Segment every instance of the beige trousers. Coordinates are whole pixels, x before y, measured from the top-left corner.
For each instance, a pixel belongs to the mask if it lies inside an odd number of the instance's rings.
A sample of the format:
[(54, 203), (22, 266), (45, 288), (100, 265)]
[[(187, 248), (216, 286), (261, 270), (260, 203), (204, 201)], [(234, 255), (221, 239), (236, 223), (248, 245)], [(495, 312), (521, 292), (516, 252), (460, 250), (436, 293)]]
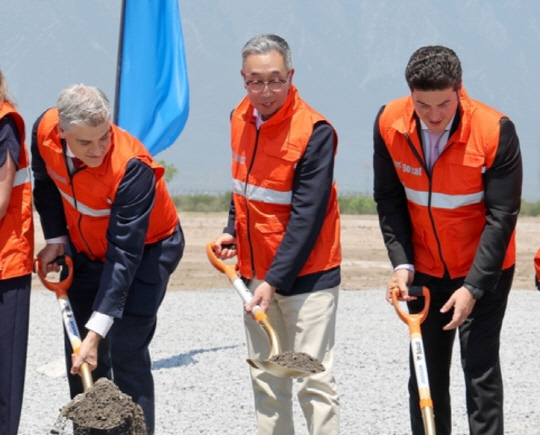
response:
[[(283, 351), (292, 350), (309, 354), (322, 362), (326, 370), (321, 373), (297, 379), (297, 397), (307, 423), (310, 435), (337, 435), (339, 431), (339, 399), (333, 374), (335, 330), (338, 295), (338, 287), (290, 296), (275, 295), (270, 308), (267, 313), (280, 341)], [(251, 368), (251, 373), (259, 435), (294, 435), (293, 412), (293, 379), (276, 377), (258, 369)], [(270, 350), (268, 337), (263, 329), (251, 317), (244, 315), (246, 329), (248, 352), (251, 359), (268, 359)], [(248, 288), (253, 292), (260, 281), (252, 280)]]

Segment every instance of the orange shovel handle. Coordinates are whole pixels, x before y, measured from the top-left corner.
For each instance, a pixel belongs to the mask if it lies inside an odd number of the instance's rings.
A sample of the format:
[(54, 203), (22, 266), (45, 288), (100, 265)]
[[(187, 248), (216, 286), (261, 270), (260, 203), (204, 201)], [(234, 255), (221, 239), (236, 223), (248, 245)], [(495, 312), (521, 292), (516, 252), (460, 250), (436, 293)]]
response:
[(392, 294), (393, 304), (396, 311), (401, 320), (410, 326), (413, 325), (420, 325), (424, 321), (427, 316), (429, 310), (430, 302), (430, 293), (428, 287), (422, 287), (422, 291), (421, 295), (424, 296), (425, 300), (424, 306), (421, 312), (413, 314), (408, 313), (401, 309), (399, 302), (400, 291), (397, 287), (392, 290)]
[[(214, 242), (209, 242), (206, 247), (207, 255), (212, 265), (219, 271), (225, 274), (239, 295), (245, 303), (249, 303), (252, 299), (252, 295), (237, 273), (235, 265), (229, 265), (218, 259), (214, 252), (213, 247), (215, 246)], [(256, 321), (260, 323), (262, 321), (268, 318), (267, 314), (261, 309), (259, 305), (256, 305), (252, 311)]]
[[(225, 274), (243, 301), (245, 303), (249, 303), (252, 299), (253, 296), (236, 271), (236, 265), (229, 265), (218, 259), (213, 250), (215, 245), (213, 241), (206, 244), (206, 252), (211, 264), (219, 271)], [(255, 305), (252, 310), (252, 313), (255, 319), (263, 328), (269, 337), (271, 348), (270, 355), (276, 355), (281, 354), (281, 346), (277, 334), (271, 324), (268, 316), (259, 305)]]
[(435, 428), (433, 408), (433, 404), (430, 391), (424, 347), (423, 346), (420, 326), (427, 316), (430, 304), (430, 293), (428, 287), (422, 287), (421, 294), (425, 299), (425, 303), (421, 312), (413, 314), (408, 313), (402, 310), (399, 304), (400, 291), (397, 287), (392, 290), (392, 297), (394, 306), (399, 317), (408, 325), (411, 338), (411, 348), (418, 385), (420, 400), (420, 407), (424, 424), (425, 433), (428, 435), (435, 435)]
[[(71, 285), (73, 280), (73, 260), (68, 256), (61, 257), (68, 268), (68, 275), (64, 280), (57, 282), (48, 281), (41, 271), (41, 261), (37, 257), (35, 261), (35, 269), (41, 281), (46, 288), (52, 291), (56, 294), (57, 299), (60, 309), (63, 323), (74, 353), (78, 354), (81, 344), (81, 337), (75, 319), (68, 296), (67, 291)], [(82, 379), (84, 391), (88, 391), (93, 385), (93, 380), (90, 368), (87, 363), (83, 363), (80, 367), (80, 375)]]
[(206, 247), (206, 252), (211, 264), (219, 271), (225, 274), (231, 282), (239, 278), (238, 274), (237, 274), (235, 265), (229, 265), (218, 259), (215, 254), (213, 249), (215, 245), (214, 242), (209, 242)]
[(64, 280), (57, 282), (48, 281), (41, 271), (41, 262), (39, 258), (35, 258), (35, 269), (41, 281), (46, 288), (56, 293), (57, 297), (63, 296), (67, 296), (67, 290), (70, 286), (73, 280), (73, 262), (70, 256), (64, 256), (63, 258), (68, 269), (68, 276)]

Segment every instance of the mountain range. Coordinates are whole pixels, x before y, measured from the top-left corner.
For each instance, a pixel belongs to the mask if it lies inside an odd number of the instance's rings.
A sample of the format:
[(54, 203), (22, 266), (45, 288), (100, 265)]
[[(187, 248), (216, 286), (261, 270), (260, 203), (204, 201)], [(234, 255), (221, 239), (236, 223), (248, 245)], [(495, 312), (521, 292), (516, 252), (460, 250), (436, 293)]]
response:
[[(179, 0), (190, 85), (190, 113), (186, 127), (174, 145), (156, 156), (179, 169), (169, 186), (173, 193), (220, 193), (230, 189), (229, 113), (245, 94), (240, 74), (242, 45), (252, 36), (262, 33), (277, 33), (288, 41), (293, 51), (294, 81), (302, 97), (330, 120), (338, 132), (339, 144), (335, 175), (341, 193), (372, 193), (372, 125), (379, 108), (389, 100), (409, 93), (404, 78), (404, 69), (412, 52), (424, 45), (445, 45), (455, 50), (462, 62), (465, 86), (469, 95), (502, 111), (515, 122), (520, 139), (524, 162), (524, 198), (531, 201), (540, 200), (540, 3), (535, 0), (470, 0), (447, 2), (432, 0), (276, 0), (272, 2), (257, 0)], [(0, 0), (2, 23), (0, 27), (0, 65), (27, 124), (28, 136), (34, 121), (45, 109), (54, 105), (59, 91), (71, 83), (84, 83), (102, 88), (114, 104), (121, 2), (117, 0)]]

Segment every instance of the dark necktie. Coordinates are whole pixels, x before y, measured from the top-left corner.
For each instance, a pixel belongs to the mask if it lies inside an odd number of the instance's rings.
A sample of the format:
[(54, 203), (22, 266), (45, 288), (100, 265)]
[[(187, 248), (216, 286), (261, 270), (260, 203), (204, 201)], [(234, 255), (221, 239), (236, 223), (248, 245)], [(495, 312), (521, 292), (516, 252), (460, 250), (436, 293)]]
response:
[(72, 162), (75, 170), (79, 169), (79, 167), (83, 164), (82, 160), (79, 159), (75, 157), (72, 157)]

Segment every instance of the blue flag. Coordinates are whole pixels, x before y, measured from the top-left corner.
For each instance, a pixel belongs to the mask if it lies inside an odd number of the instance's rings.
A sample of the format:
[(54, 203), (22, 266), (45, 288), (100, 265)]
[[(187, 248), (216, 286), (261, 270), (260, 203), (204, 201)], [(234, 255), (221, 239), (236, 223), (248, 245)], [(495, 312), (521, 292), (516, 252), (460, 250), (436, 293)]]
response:
[(183, 129), (188, 117), (189, 109), (189, 88), (178, 0), (158, 0), (146, 1), (124, 0), (123, 22), (120, 34), (119, 71), (116, 93), (116, 124), (140, 139), (153, 156), (172, 145)]

